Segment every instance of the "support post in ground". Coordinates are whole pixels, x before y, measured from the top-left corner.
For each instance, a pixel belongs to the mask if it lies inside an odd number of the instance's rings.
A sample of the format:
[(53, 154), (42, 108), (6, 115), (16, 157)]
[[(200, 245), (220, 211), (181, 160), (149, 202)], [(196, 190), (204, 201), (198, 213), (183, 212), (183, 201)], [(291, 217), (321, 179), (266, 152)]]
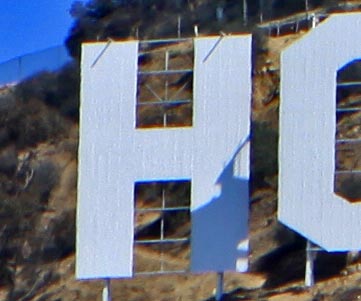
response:
[(216, 301), (221, 301), (223, 296), (224, 280), (224, 273), (222, 272), (218, 272), (217, 275), (217, 282), (216, 295), (215, 297)]
[(111, 283), (111, 282), (110, 278), (106, 278), (104, 282), (104, 286), (102, 294), (102, 301), (112, 301)]
[(306, 259), (305, 278), (305, 286), (308, 287), (312, 287), (314, 284), (314, 261), (316, 256), (316, 252), (314, 248), (314, 246), (308, 239), (306, 247)]

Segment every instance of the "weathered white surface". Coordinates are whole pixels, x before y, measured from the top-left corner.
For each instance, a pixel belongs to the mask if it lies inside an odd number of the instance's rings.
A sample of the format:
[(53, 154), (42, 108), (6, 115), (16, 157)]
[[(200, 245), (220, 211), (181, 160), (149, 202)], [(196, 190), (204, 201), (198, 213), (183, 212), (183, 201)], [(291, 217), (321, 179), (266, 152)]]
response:
[[(127, 172), (123, 163), (123, 157), (121, 134), (123, 130), (119, 121), (124, 113), (121, 103), (133, 103), (136, 93), (138, 45), (135, 41), (126, 43), (112, 43), (98, 61), (94, 67), (90, 67), (94, 61), (104, 48), (106, 44), (102, 43), (83, 45), (82, 60), (81, 105), (78, 189), (76, 263), (76, 278), (101, 278), (122, 276), (127, 277), (132, 275), (133, 243), (133, 184), (132, 180), (124, 176)], [(130, 189), (123, 190), (122, 186), (127, 184)]]
[[(204, 38), (195, 40), (194, 97), (194, 110), (193, 127), (160, 129), (135, 129), (136, 43), (113, 43), (94, 67), (89, 67), (104, 45), (95, 44), (84, 47), (83, 64), (82, 104), (78, 225), (77, 278), (114, 277), (131, 277), (133, 233), (133, 202), (134, 182), (139, 181), (192, 179), (191, 213), (192, 223), (192, 246), (191, 271), (221, 271), (247, 268), (248, 236), (248, 222), (249, 146), (251, 79), (251, 36), (224, 37), (205, 62), (204, 60), (219, 38)], [(110, 235), (101, 235), (104, 230)]]
[(214, 271), (235, 270), (237, 263), (240, 270), (246, 270), (247, 266), (248, 241), (249, 157), (249, 145), (248, 141), (250, 130), (251, 67), (251, 36), (239, 36), (237, 37), (224, 37), (214, 49), (219, 38), (200, 38), (195, 40), (194, 92), (194, 122), (193, 133), (194, 139), (192, 179), (192, 242), (191, 271)]
[(361, 204), (352, 204), (334, 193), (336, 111), (336, 71), (349, 62), (361, 56), (361, 14), (342, 14), (331, 17), (300, 40), (292, 45), (282, 53), (281, 62), (281, 89), (279, 163), (279, 220), (308, 239), (329, 251), (356, 250), (361, 249)]

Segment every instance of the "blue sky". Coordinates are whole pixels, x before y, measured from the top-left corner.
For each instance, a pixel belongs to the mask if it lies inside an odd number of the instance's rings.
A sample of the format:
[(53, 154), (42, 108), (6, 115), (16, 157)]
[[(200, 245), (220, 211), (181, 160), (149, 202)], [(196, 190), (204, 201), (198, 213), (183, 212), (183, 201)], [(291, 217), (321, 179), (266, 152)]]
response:
[(57, 45), (63, 44), (64, 40), (68, 33), (73, 21), (69, 13), (70, 5), (76, 0), (0, 0), (0, 63), (8, 60), (14, 57), (29, 53), (49, 47)]

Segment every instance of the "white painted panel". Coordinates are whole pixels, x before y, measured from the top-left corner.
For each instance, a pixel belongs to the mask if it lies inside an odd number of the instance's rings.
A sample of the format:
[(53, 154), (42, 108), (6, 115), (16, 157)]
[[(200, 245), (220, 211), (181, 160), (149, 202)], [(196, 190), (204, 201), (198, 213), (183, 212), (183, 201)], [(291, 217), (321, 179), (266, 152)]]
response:
[(76, 272), (77, 278), (128, 277), (132, 275), (133, 241), (133, 193), (131, 189), (123, 190), (120, 184), (132, 187), (133, 183), (130, 178), (126, 176), (127, 172), (124, 168), (123, 161), (120, 156), (122, 154), (121, 119), (122, 112), (120, 103), (133, 103), (136, 95), (138, 45), (135, 41), (127, 43), (111, 43), (93, 67), (92, 65), (105, 48), (107, 44), (103, 43), (84, 45), (82, 53), (81, 113), (80, 129), (79, 169), (77, 221)]
[[(86, 220), (91, 206), (94, 202), (85, 189), (86, 185), (97, 187), (101, 192), (104, 187), (119, 197), (107, 207), (114, 211), (123, 210), (123, 213), (112, 213), (123, 217), (118, 222), (123, 231), (113, 231), (110, 243), (126, 250), (117, 258), (112, 258), (108, 261), (101, 258), (109, 244), (105, 239), (98, 249), (91, 250), (91, 230), (79, 229), (78, 250), (78, 278), (131, 276), (131, 249), (133, 230), (133, 201), (134, 183), (138, 181), (192, 179), (191, 211), (192, 225), (192, 247), (191, 270), (197, 272), (203, 271), (246, 270), (248, 263), (247, 257), (248, 249), (249, 149), (251, 81), (251, 36), (243, 36), (225, 37), (218, 43), (218, 38), (204, 38), (195, 40), (194, 101), (194, 110), (193, 127), (160, 129), (135, 129), (135, 70), (133, 52), (137, 44), (113, 45), (106, 52), (110, 62), (112, 56), (118, 59), (107, 66), (103, 57), (91, 71), (88, 66), (102, 47), (94, 45), (84, 49), (83, 64), (83, 77), (81, 139), (85, 136), (91, 145), (85, 150), (85, 142), (81, 142), (80, 156), (85, 156), (80, 165), (81, 170), (79, 188), (78, 228), (90, 225), (104, 224), (101, 220), (105, 218), (108, 229), (114, 228), (115, 219), (111, 219), (104, 213), (91, 213), (92, 220)], [(85, 256), (94, 251), (91, 261), (100, 260), (106, 264), (101, 272), (91, 269), (90, 264), (84, 264)], [(99, 178), (92, 176), (93, 166), (105, 169), (97, 172), (103, 173), (108, 182), (99, 182)], [(108, 112), (110, 118), (104, 118), (97, 107), (92, 106), (92, 101)], [(112, 162), (108, 165), (102, 164), (101, 155), (97, 157), (89, 154), (102, 154)], [(94, 134), (87, 132), (94, 125), (98, 125), (97, 118), (103, 119), (99, 123), (104, 125), (94, 128)], [(106, 78), (108, 73), (113, 80), (118, 84), (108, 84)], [(119, 116), (118, 123), (113, 125), (112, 116)], [(97, 66), (103, 59), (104, 71), (99, 69), (102, 65)], [(96, 134), (97, 143), (90, 139)], [(106, 172), (109, 168), (113, 170), (110, 175)], [(108, 101), (116, 97), (118, 101)], [(127, 48), (131, 53), (125, 55)], [(118, 73), (121, 84), (118, 83)], [(106, 103), (110, 106), (101, 105)]]
[(194, 128), (195, 142), (192, 196), (192, 271), (214, 271), (235, 270), (238, 261), (238, 268), (243, 271), (247, 269), (248, 239), (249, 159), (249, 148), (248, 141), (250, 130), (251, 67), (251, 36), (234, 37), (214, 38), (201, 38), (195, 40), (194, 92)]
[[(240, 269), (246, 270), (248, 245), (244, 242), (240, 250), (237, 249), (238, 244), (248, 240), (248, 220), (249, 146), (245, 142), (249, 135), (250, 123), (251, 67), (251, 36), (223, 38), (220, 44), (216, 42), (219, 38), (204, 38), (195, 40), (195, 57), (193, 93), (194, 103), (193, 127), (164, 129), (134, 129), (135, 119), (135, 103), (122, 103), (123, 114), (121, 119), (122, 137), (122, 167), (128, 172), (123, 175), (137, 181), (191, 179), (192, 183), (191, 210), (192, 227), (191, 248), (191, 271), (210, 271), (235, 270), (238, 259)], [(243, 154), (239, 171), (235, 172), (235, 157), (238, 151)], [(134, 189), (123, 181), (122, 190)], [(217, 43), (217, 46), (207, 60), (202, 61)]]
[(329, 251), (357, 250), (361, 249), (361, 204), (352, 204), (334, 193), (335, 143), (336, 117), (336, 78), (337, 70), (347, 63), (361, 56), (361, 33), (359, 29), (361, 25), (361, 14), (344, 14), (332, 16), (300, 40), (294, 43), (281, 54), (281, 104), (280, 108), (279, 177), (279, 220), (308, 239)]

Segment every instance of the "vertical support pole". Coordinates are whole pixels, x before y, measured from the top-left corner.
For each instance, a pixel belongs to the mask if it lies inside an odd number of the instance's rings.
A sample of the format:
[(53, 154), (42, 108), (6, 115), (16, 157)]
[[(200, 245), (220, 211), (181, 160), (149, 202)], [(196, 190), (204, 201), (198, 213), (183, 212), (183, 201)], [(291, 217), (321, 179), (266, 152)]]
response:
[(247, 25), (248, 21), (248, 13), (247, 0), (243, 0), (243, 17), (244, 25)]
[(312, 15), (312, 28), (315, 28), (318, 22), (318, 18), (314, 12)]
[(102, 294), (102, 301), (112, 301), (112, 295), (111, 286), (111, 282), (110, 278), (106, 278), (104, 282), (104, 286)]
[[(163, 215), (165, 208), (165, 191), (164, 184), (162, 184), (162, 206), (161, 204), (162, 212), (160, 230), (160, 240), (163, 241), (164, 239), (164, 213)], [(161, 248), (160, 265), (160, 269), (163, 273), (164, 269), (164, 258), (163, 245), (162, 242), (160, 246)]]
[(194, 25), (194, 34), (197, 38), (199, 34), (198, 29), (198, 25)]
[[(166, 79), (165, 82), (165, 93), (164, 100), (167, 101), (168, 101), (168, 89), (169, 85), (168, 76), (169, 75), (165, 74)], [(168, 71), (169, 69), (169, 53), (168, 49), (165, 53), (165, 71)], [(166, 108), (165, 110), (163, 106), (163, 126), (166, 127), (167, 127), (167, 113)]]
[(181, 38), (181, 17), (182, 16), (178, 15), (177, 24), (177, 37), (180, 38)]
[(312, 287), (314, 284), (314, 267), (315, 251), (313, 248), (313, 244), (308, 240), (307, 239), (306, 252), (306, 258), (305, 277), (305, 286), (308, 287)]
[(217, 22), (222, 22), (224, 17), (224, 8), (220, 5), (218, 5), (216, 9), (216, 16)]
[(136, 39), (139, 40), (139, 26), (137, 26), (135, 32)]
[(260, 19), (260, 23), (263, 23), (264, 13), (264, 7), (263, 0), (258, 0), (260, 1), (259, 3), (260, 9), (260, 13), (259, 17)]
[(216, 295), (215, 297), (216, 301), (221, 301), (223, 296), (224, 280), (224, 272), (218, 272), (217, 275), (217, 282)]
[(306, 17), (308, 25), (308, 30), (309, 28), (309, 18), (310, 20), (309, 11), (309, 1), (307, 0), (305, 0), (305, 7)]

